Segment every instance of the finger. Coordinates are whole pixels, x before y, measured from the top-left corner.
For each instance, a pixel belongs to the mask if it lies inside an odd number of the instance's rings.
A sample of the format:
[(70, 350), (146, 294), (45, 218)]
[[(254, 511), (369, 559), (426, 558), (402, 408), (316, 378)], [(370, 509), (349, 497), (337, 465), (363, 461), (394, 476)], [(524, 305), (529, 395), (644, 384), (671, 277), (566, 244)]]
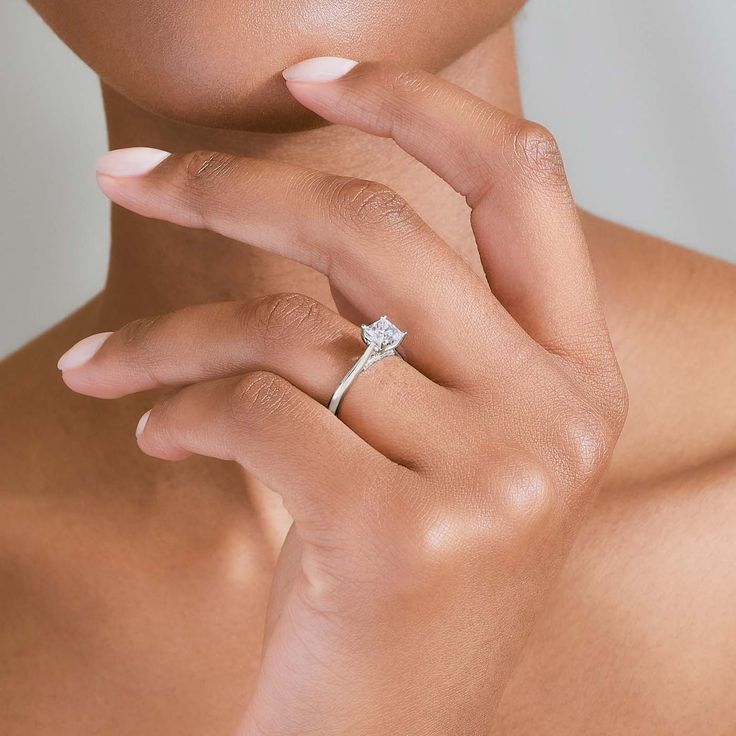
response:
[[(107, 337), (91, 358), (86, 355), (90, 337), (79, 344), (86, 360), (79, 365), (76, 346), (59, 361), (65, 383), (76, 392), (100, 398), (114, 398), (162, 387), (174, 387), (262, 370), (277, 374), (326, 407), (342, 378), (366, 349), (357, 328), (314, 299), (298, 294), (278, 294), (243, 303), (232, 302), (194, 306), (155, 318), (139, 319)], [(426, 435), (426, 427), (446, 414), (453, 395), (430, 381), (404, 361), (392, 359), (370, 368), (357, 379), (341, 403), (339, 417), (368, 443), (392, 459), (409, 463), (413, 454), (425, 456), (433, 442)]]
[[(326, 274), (335, 288), (364, 316), (369, 323), (385, 313), (409, 336), (402, 346), (409, 361), (426, 375), (443, 383), (462, 382), (475, 363), (487, 366), (489, 349), (506, 354), (524, 336), (509, 316), (496, 306), (486, 284), (439, 238), (397, 194), (376, 183), (328, 175), (276, 162), (240, 158), (222, 154), (197, 152), (168, 158), (147, 176), (99, 176), (100, 186), (113, 201), (138, 213), (192, 227), (204, 227), (230, 237), (300, 261)], [(112, 165), (130, 152), (115, 152), (99, 167), (107, 171), (120, 171)]]
[(304, 524), (325, 522), (325, 511), (335, 512), (356, 500), (361, 491), (368, 489), (375, 493), (392, 488), (402, 472), (411, 473), (386, 459), (322, 407), (278, 375), (259, 371), (243, 376), (199, 383), (185, 388), (157, 405), (143, 417), (138, 430), (138, 444), (145, 453), (162, 459), (177, 460), (196, 454), (236, 462), (270, 488), (281, 495), (288, 510), (296, 520)]
[(349, 125), (379, 136), (390, 137), (466, 197), (473, 210), (472, 223), (487, 277), (495, 294), (523, 327), (540, 343), (551, 350), (586, 360), (591, 357), (591, 340), (609, 345), (586, 244), (557, 145), (545, 128), (510, 115), (454, 85), (422, 71), (409, 73), (381, 64), (363, 63), (334, 81), (319, 72), (328, 62), (315, 58), (283, 72), (291, 93), (303, 104), (331, 122)]

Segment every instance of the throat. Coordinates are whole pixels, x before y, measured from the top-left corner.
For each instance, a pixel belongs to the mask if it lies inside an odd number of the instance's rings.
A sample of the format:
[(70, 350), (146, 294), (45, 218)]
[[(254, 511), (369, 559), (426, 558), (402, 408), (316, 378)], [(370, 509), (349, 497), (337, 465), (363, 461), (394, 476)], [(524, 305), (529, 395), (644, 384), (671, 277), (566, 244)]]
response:
[[(326, 277), (302, 265), (209, 232), (189, 230), (158, 221), (144, 219), (115, 207), (113, 211), (110, 267), (99, 314), (105, 329), (113, 329), (131, 319), (174, 310), (190, 304), (227, 300), (246, 300), (270, 293), (295, 290), (333, 306)], [(465, 201), (432, 173), (402, 151), (392, 142), (339, 126), (330, 126), (294, 133), (259, 133), (198, 128), (161, 118), (139, 108), (108, 87), (103, 87), (111, 149), (142, 145), (174, 152), (213, 150), (249, 157), (269, 158), (333, 174), (379, 181), (395, 190), (406, 199), (437, 233), (472, 263), (478, 260)], [(481, 43), (439, 74), (505, 110), (521, 114), (512, 26), (508, 26)], [(278, 217), (278, 202), (273, 203), (274, 217)]]

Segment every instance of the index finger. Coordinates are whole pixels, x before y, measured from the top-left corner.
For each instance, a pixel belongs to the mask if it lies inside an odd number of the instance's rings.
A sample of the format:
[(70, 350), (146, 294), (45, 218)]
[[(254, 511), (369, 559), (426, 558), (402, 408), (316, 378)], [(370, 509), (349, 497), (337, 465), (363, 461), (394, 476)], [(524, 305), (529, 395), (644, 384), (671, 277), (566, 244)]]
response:
[(556, 142), (544, 128), (505, 112), (455, 85), (425, 72), (407, 72), (390, 66), (373, 63), (358, 64), (328, 57), (304, 61), (283, 72), (289, 89), (300, 102), (331, 122), (353, 126), (372, 134), (390, 138), (465, 196), (472, 210), (472, 223), (487, 278), (496, 296), (529, 334), (547, 349), (587, 362), (600, 353), (608, 357), (610, 347), (587, 247)]
[[(229, 238), (299, 261), (326, 274), (331, 284), (367, 324), (383, 313), (408, 335), (400, 349), (414, 367), (439, 384), (463, 387), (485, 379), (487, 365), (508, 365), (508, 356), (519, 362), (535, 346), (493, 298), (486, 284), (419, 216), (399, 195), (378, 183), (330, 175), (281, 162), (203, 151), (170, 155), (160, 163), (160, 153), (130, 149), (108, 153), (98, 164), (99, 186), (115, 203), (139, 214), (189, 227), (204, 228)], [(159, 163), (153, 170), (130, 175), (128, 165), (138, 154)]]

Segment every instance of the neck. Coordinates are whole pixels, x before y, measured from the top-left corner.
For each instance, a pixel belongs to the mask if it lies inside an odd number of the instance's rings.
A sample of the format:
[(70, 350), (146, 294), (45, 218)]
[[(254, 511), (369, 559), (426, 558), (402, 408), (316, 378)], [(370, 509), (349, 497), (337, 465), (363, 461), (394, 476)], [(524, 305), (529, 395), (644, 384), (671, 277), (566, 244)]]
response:
[[(142, 218), (115, 207), (112, 219), (112, 249), (107, 285), (102, 296), (100, 319), (107, 329), (143, 315), (170, 311), (190, 304), (232, 299), (245, 300), (267, 293), (298, 290), (331, 305), (330, 290), (323, 276), (292, 262), (204, 231), (188, 231), (165, 223)], [(201, 149), (222, 151), (250, 157), (271, 158), (332, 173), (381, 181), (403, 195), (437, 232), (471, 260), (476, 256), (466, 203), (434, 175), (398, 149), (391, 141), (374, 138), (358, 131), (335, 126), (288, 134), (251, 133), (197, 128), (162, 119), (140, 109), (110, 89), (104, 88), (110, 147), (149, 146), (177, 152)], [(442, 76), (502, 108), (518, 114), (521, 110), (512, 30), (510, 26), (496, 33), (441, 72)]]

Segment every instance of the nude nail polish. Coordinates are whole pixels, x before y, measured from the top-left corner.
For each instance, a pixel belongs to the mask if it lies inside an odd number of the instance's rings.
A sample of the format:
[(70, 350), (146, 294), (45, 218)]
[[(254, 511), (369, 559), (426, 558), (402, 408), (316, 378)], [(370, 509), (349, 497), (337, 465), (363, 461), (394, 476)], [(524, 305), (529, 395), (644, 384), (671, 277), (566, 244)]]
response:
[(84, 365), (95, 355), (113, 332), (106, 332), (90, 336), (80, 341), (62, 355), (57, 364), (58, 369), (62, 371), (78, 368)]
[(137, 425), (136, 430), (136, 436), (137, 438), (141, 436), (148, 422), (151, 412), (151, 410), (142, 415)]
[(322, 83), (336, 80), (343, 76), (353, 69), (359, 62), (339, 57), (317, 57), (305, 60), (287, 68), (281, 73), (287, 82), (313, 82)]
[(117, 178), (127, 178), (141, 176), (150, 172), (172, 154), (168, 152), (151, 148), (127, 148), (108, 152), (99, 159), (96, 164), (96, 170), (99, 174)]

